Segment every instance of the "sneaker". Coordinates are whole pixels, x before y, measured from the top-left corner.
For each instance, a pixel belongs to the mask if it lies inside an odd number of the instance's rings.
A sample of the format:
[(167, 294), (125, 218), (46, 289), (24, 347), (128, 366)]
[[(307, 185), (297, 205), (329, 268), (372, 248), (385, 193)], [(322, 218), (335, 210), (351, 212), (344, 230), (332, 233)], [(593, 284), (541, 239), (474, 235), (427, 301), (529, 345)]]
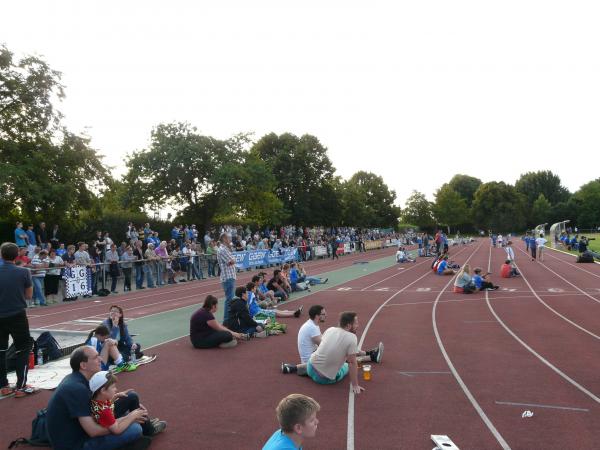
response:
[(266, 338), (268, 336), (267, 332), (263, 330), (262, 332), (257, 332), (253, 333), (252, 337), (255, 338)]
[(281, 364), (281, 371), (283, 374), (287, 374), (296, 373), (297, 371), (297, 366), (292, 364), (288, 364), (283, 362)]
[(497, 290), (501, 287), (499, 286), (495, 286), (494, 285), (493, 290)]
[(303, 310), (303, 305), (301, 305), (294, 313), (294, 317), (299, 318)]
[(128, 372), (132, 372), (138, 369), (138, 365), (134, 363), (129, 363), (125, 364), (123, 371)]
[(156, 420), (153, 419), (152, 426), (153, 424), (153, 435), (159, 434), (165, 430), (167, 426), (167, 422), (166, 421)]
[(379, 364), (381, 361), (384, 349), (384, 345), (381, 341), (378, 345), (378, 347), (370, 351), (370, 357), (372, 362), (375, 362)]
[(125, 363), (121, 363), (112, 369), (112, 372), (115, 374), (122, 372), (126, 370), (126, 365)]
[(236, 339), (232, 339), (230, 342), (224, 343), (219, 344), (219, 348), (231, 348), (236, 346), (238, 342)]
[(322, 282), (322, 284), (326, 284), (328, 282), (328, 278), (325, 278)]
[(39, 392), (39, 389), (33, 387), (28, 385), (26, 385), (26, 386), (20, 389), (16, 389), (15, 392), (15, 398), (21, 398), (29, 396)]
[(7, 396), (11, 395), (15, 393), (15, 389), (9, 386), (5, 386), (0, 389), (0, 396)]

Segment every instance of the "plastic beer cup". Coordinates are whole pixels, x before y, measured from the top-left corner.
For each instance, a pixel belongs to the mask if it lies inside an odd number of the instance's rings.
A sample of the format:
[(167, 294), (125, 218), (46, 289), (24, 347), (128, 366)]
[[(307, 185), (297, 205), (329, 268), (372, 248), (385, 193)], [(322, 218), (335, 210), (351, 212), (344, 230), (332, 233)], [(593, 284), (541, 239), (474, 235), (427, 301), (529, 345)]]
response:
[(367, 381), (371, 380), (371, 366), (369, 365), (363, 365), (362, 369), (363, 371), (363, 378), (366, 382)]

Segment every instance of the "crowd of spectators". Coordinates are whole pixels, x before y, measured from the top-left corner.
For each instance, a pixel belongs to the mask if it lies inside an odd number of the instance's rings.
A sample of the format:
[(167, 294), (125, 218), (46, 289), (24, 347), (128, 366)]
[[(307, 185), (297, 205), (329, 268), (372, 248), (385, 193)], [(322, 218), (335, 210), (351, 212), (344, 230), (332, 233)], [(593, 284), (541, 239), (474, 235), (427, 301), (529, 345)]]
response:
[(252, 229), (248, 227), (226, 225), (208, 230), (202, 235), (195, 225), (174, 225), (168, 238), (161, 236), (147, 223), (140, 227), (128, 222), (120, 244), (107, 232), (97, 231), (95, 238), (88, 242), (66, 243), (60, 238), (60, 228), (56, 224), (49, 233), (43, 221), (36, 228), (32, 223), (24, 227), (22, 222), (17, 222), (14, 232), (14, 241), (20, 249), (16, 264), (31, 270), (34, 289), (34, 296), (29, 306), (42, 306), (64, 300), (75, 300), (76, 298), (65, 298), (61, 285), (62, 269), (84, 265), (90, 273), (91, 292), (88, 296), (116, 294), (118, 284), (121, 279), (124, 292), (134, 289), (156, 288), (164, 285), (220, 276), (221, 269), (217, 261), (217, 254), (221, 244), (217, 238), (224, 233), (230, 235), (232, 251), (245, 251), (265, 249), (277, 252), (286, 247), (297, 247), (299, 261), (315, 259), (315, 247), (320, 246), (325, 248), (327, 257), (337, 257), (341, 245), (348, 244), (352, 251), (365, 251), (365, 241), (401, 237), (388, 230), (371, 229), (363, 230), (351, 227), (299, 227), (291, 225), (276, 228)]

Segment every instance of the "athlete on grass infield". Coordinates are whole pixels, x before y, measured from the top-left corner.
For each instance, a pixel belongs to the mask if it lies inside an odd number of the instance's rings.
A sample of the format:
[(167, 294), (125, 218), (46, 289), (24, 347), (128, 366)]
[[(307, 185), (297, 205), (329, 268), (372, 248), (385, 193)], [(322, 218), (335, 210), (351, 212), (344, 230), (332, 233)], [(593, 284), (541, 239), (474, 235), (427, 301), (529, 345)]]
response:
[(356, 333), (358, 328), (358, 318), (356, 312), (343, 312), (340, 316), (339, 326), (327, 329), (322, 337), (321, 342), (306, 364), (292, 364), (282, 363), (281, 369), (283, 374), (294, 373), (301, 375), (307, 375), (318, 384), (333, 384), (340, 381), (349, 373), (352, 392), (358, 394), (365, 389), (358, 384), (358, 361), (368, 361), (380, 363), (382, 358), (384, 346), (380, 341), (377, 347), (366, 352), (358, 349)]

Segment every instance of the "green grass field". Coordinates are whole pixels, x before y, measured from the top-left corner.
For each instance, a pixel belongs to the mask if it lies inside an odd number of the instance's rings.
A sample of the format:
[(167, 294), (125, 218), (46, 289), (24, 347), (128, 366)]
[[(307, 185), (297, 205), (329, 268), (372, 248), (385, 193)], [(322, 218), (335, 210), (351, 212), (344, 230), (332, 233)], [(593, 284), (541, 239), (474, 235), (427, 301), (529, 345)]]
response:
[[(600, 252), (600, 233), (592, 233), (590, 234), (585, 234), (585, 235), (588, 239), (591, 238), (595, 238), (595, 240), (593, 240), (589, 241), (589, 249), (595, 252)], [(568, 251), (562, 247), (562, 245), (556, 247), (561, 250)], [(576, 251), (570, 251), (570, 253), (574, 254), (578, 254), (578, 252)], [(549, 245), (551, 244), (547, 244), (545, 245)]]

